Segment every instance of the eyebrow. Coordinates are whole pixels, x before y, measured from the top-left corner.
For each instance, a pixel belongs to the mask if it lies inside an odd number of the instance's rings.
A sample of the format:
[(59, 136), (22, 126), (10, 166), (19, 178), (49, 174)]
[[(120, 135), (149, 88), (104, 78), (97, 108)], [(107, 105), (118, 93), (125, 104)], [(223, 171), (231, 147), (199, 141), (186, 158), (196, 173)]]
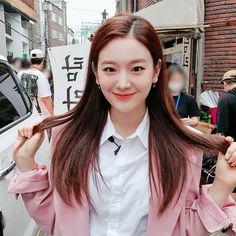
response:
[[(130, 65), (133, 64), (143, 62), (147, 62), (147, 60), (145, 59), (137, 59), (135, 60), (134, 60), (129, 63)], [(114, 61), (108, 60), (106, 60), (102, 62), (101, 65), (108, 64), (116, 65), (117, 63)]]

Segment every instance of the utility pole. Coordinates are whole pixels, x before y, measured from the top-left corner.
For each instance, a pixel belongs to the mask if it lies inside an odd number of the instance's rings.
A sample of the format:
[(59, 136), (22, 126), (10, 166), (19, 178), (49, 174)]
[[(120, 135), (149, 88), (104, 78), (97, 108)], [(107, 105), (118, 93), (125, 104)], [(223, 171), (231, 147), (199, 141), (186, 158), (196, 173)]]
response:
[(48, 43), (48, 4), (47, 0), (45, 0), (44, 3), (44, 15), (45, 31), (44, 35), (45, 41), (45, 55), (46, 63), (48, 63), (48, 58), (46, 57), (48, 57), (47, 53)]
[(105, 8), (104, 11), (102, 13), (102, 24), (106, 19), (108, 14)]

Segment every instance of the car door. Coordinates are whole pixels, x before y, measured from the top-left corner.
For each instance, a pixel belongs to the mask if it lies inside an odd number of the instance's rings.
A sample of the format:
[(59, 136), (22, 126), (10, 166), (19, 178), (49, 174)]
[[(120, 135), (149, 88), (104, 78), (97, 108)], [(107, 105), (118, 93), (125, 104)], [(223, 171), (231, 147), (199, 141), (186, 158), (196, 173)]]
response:
[[(10, 179), (16, 171), (14, 167), (15, 165), (12, 159), (12, 153), (13, 151), (18, 129), (21, 125), (34, 122), (41, 120), (41, 118), (36, 109), (32, 104), (30, 100), (18, 78), (7, 62), (0, 60), (0, 235), (9, 236), (37, 236), (38, 228), (34, 221), (30, 218), (25, 208), (21, 198), (16, 199), (13, 194), (8, 194), (7, 191)], [(36, 162), (43, 163), (49, 165), (50, 160), (49, 156), (49, 144), (47, 136), (36, 155)]]

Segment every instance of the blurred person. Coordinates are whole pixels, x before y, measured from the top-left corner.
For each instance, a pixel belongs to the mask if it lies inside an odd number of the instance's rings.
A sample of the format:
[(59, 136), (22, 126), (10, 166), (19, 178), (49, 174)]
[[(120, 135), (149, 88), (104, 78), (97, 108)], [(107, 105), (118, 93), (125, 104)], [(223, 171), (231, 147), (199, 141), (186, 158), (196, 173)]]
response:
[[(224, 74), (222, 79), (221, 82), (223, 86), (226, 93), (222, 96), (220, 98), (218, 102), (217, 117), (217, 132), (224, 135), (225, 136), (230, 136), (234, 138), (235, 141), (236, 139), (236, 70), (230, 70)], [(236, 188), (235, 188), (232, 195), (236, 201)], [(236, 161), (236, 158), (235, 159), (231, 161)]]
[(30, 54), (31, 68), (27, 70), (23, 73), (21, 74), (20, 79), (21, 80), (23, 85), (31, 98), (31, 99), (41, 115), (44, 118), (48, 117), (53, 115), (53, 105), (51, 97), (52, 93), (51, 92), (50, 85), (48, 79), (42, 72), (44, 67), (45, 59), (44, 54), (41, 50), (37, 49), (35, 49), (30, 52)]
[(222, 84), (226, 93), (222, 96), (220, 98), (218, 103), (217, 116), (217, 132), (225, 135), (226, 136), (230, 136), (234, 138), (236, 141), (236, 70), (229, 70), (231, 71), (226, 72), (223, 77), (221, 81)]
[(20, 57), (16, 57), (14, 58), (10, 60), (9, 59), (9, 63), (12, 67), (16, 74), (21, 70), (22, 64), (22, 59)]
[(51, 70), (47, 68), (44, 68), (43, 71), (44, 75), (45, 75), (49, 82), (52, 95), (51, 98), (52, 96), (52, 101), (54, 101), (54, 86), (53, 79), (53, 75)]
[(31, 68), (31, 63), (28, 59), (24, 58), (22, 59), (21, 60), (21, 68), (17, 74), (18, 77), (21, 78), (22, 74), (26, 72), (27, 70)]
[(201, 113), (200, 112), (198, 105), (193, 96), (189, 95), (186, 93), (184, 91), (185, 86), (187, 78), (183, 68), (177, 64), (173, 64), (169, 66), (167, 70), (168, 74), (168, 86), (172, 96), (175, 104), (175, 108), (177, 111), (182, 121), (185, 125), (188, 125), (194, 127), (198, 125), (199, 118)]

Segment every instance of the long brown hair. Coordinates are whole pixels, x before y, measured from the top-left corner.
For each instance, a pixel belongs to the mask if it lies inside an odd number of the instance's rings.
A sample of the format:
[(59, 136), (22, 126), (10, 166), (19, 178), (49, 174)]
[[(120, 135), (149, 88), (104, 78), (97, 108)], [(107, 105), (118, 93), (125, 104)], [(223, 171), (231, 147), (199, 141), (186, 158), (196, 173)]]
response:
[[(110, 105), (96, 85), (95, 76), (92, 70), (92, 63), (96, 68), (98, 61), (99, 53), (109, 42), (118, 37), (123, 38), (130, 35), (143, 44), (150, 52), (153, 59), (153, 63), (157, 64), (159, 59), (163, 61), (163, 55), (160, 41), (155, 30), (149, 22), (138, 16), (126, 15), (118, 15), (107, 20), (103, 24), (97, 31), (93, 39), (89, 58), (85, 89), (82, 97), (80, 101), (72, 110), (65, 114), (49, 118), (43, 121), (38, 128), (40, 130), (65, 124), (52, 156), (51, 171), (52, 185), (58, 192), (63, 200), (70, 205), (71, 201), (71, 193), (81, 205), (84, 195), (90, 201), (88, 186), (89, 172), (90, 168), (99, 170), (98, 157), (100, 140), (106, 121), (108, 112)], [(160, 186), (163, 193), (162, 203), (159, 212), (162, 214), (172, 201), (179, 189), (181, 189), (187, 176), (187, 161), (185, 149), (188, 144), (202, 149), (219, 150), (224, 152), (227, 146), (223, 137), (217, 136), (204, 136), (191, 131), (181, 123), (175, 110), (173, 102), (168, 90), (164, 62), (160, 72), (158, 83), (156, 87), (151, 89), (146, 101), (150, 117), (149, 142), (149, 170), (150, 182), (153, 181), (156, 191)], [(158, 175), (159, 182), (154, 181), (155, 177), (154, 174)], [(156, 174), (154, 168), (158, 170)]]

